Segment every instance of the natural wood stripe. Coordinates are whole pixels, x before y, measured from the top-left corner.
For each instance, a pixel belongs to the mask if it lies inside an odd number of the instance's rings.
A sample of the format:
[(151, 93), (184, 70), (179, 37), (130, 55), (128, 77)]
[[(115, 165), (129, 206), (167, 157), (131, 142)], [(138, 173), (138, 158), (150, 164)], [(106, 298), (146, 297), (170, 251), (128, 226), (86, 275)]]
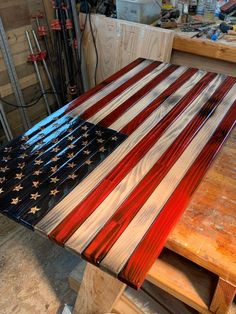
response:
[(206, 123), (201, 129), (194, 139), (168, 173), (156, 189), (151, 196), (132, 221), (129, 226), (122, 234), (102, 262), (101, 266), (113, 273), (118, 274), (124, 266), (135, 249), (158, 215), (164, 205), (199, 154), (206, 144), (209, 139), (212, 135), (220, 122), (225, 116), (232, 105), (235, 94), (234, 90), (235, 85), (226, 96), (216, 110), (214, 115)]
[[(210, 98), (212, 91), (212, 87), (215, 91), (222, 82), (222, 77), (218, 77), (211, 82), (206, 90), (195, 99), (192, 103), (183, 113), (165, 132), (157, 142), (129, 173), (117, 186), (92, 214), (88, 218), (66, 243), (66, 246), (77, 252), (81, 253), (89, 243), (95, 236), (126, 198), (133, 189), (153, 166), (168, 147), (172, 144), (175, 139), (181, 132), (192, 118), (196, 115), (204, 104), (204, 100), (207, 96)], [(195, 80), (191, 80), (191, 86), (189, 83), (182, 86), (178, 92), (180, 96), (183, 95), (183, 90), (186, 94), (195, 83), (202, 77), (197, 74)], [(174, 94), (175, 104), (178, 102), (178, 98), (176, 94)], [(171, 104), (171, 99), (168, 100)], [(189, 87), (185, 86), (189, 84)]]
[(161, 73), (170, 65), (166, 64), (163, 64), (162, 62), (162, 64), (152, 71), (147, 75), (140, 81), (139, 81), (133, 85), (128, 89), (117, 97), (101, 110), (99, 111), (94, 115), (88, 119), (86, 120), (92, 123), (98, 123), (115, 109), (126, 100), (137, 92), (144, 86), (148, 83), (156, 76)]
[[(176, 93), (161, 104), (148, 118), (147, 118), (143, 124), (141, 124), (135, 132), (127, 138), (127, 140), (119, 146), (113, 154), (112, 154), (96, 169), (86, 178), (84, 179), (83, 183), (79, 185), (66, 197), (45, 216), (35, 227), (35, 229), (43, 233), (49, 234), (71, 211), (80, 202), (99, 184), (115, 165), (119, 163), (128, 152), (141, 140), (173, 107), (176, 103), (176, 101), (181, 99), (181, 93), (177, 93), (177, 99), (173, 102), (171, 102), (172, 97), (176, 97)], [(204, 72), (200, 71), (199, 74), (201, 77)]]
[(175, 81), (177, 80), (180, 75), (186, 71), (186, 67), (180, 67), (165, 79), (153, 89), (151, 93), (150, 93), (144, 97), (132, 107), (128, 110), (112, 124), (111, 124), (110, 128), (114, 129), (115, 130), (120, 130), (135, 117), (139, 113), (146, 107), (161, 93), (167, 88)]
[(101, 90), (77, 107), (72, 111), (69, 114), (73, 116), (77, 116), (92, 106), (97, 102), (117, 88), (123, 83), (130, 79), (131, 78), (136, 74), (153, 62), (149, 60), (145, 60), (134, 68), (121, 77), (110, 84), (106, 87)]

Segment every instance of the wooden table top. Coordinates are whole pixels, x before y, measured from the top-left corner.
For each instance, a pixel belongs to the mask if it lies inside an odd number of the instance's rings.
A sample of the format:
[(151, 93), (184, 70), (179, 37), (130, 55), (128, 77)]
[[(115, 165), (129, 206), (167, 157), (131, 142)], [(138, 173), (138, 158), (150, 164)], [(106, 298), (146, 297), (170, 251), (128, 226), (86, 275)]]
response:
[[(1, 149), (0, 172), (0, 212), (42, 234), (117, 277), (131, 286), (140, 287), (148, 271), (160, 253), (171, 230), (185, 210), (191, 197), (235, 123), (236, 113), (236, 101), (235, 94), (236, 78), (210, 72), (139, 58), (91, 90), (46, 118), (22, 135)], [(225, 177), (219, 169), (214, 170), (214, 184), (210, 186), (206, 176), (204, 191), (192, 204), (188, 210), (187, 221), (182, 226), (174, 241), (168, 241), (172, 248), (181, 251), (182, 247), (197, 258), (203, 261), (207, 254), (213, 254), (207, 249), (211, 242), (219, 240), (212, 230), (216, 230), (222, 235), (227, 225), (217, 221), (216, 205), (210, 203), (211, 198), (216, 199), (215, 192), (220, 197), (227, 197), (216, 188), (218, 181), (228, 180), (231, 184), (233, 172), (226, 174), (230, 157), (224, 157)], [(229, 212), (222, 212), (226, 218), (232, 212), (231, 207), (227, 205), (228, 198), (223, 203)], [(228, 269), (234, 268), (232, 254), (228, 259)], [(224, 240), (222, 236), (220, 249), (225, 248)], [(229, 189), (227, 184), (223, 184), (224, 188)], [(226, 232), (232, 232), (231, 226)], [(206, 217), (212, 220), (207, 223)], [(181, 235), (184, 239), (180, 244)], [(195, 212), (194, 206), (199, 207)]]
[(166, 246), (172, 250), (207, 269), (235, 285), (236, 285), (236, 157), (236, 129), (234, 129), (229, 136), (220, 152), (197, 189), (194, 193), (190, 204), (182, 217), (172, 232), (169, 236)]

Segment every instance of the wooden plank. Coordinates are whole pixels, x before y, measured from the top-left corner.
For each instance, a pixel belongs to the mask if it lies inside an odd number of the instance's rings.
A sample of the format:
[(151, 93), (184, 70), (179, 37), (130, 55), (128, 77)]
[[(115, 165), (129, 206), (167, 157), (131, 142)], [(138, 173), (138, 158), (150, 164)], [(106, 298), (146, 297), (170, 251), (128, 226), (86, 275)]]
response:
[[(183, 178), (188, 170), (195, 162), (195, 160), (216, 130), (218, 125), (220, 125), (223, 118), (227, 116), (227, 112), (235, 109), (234, 102), (232, 103), (233, 92), (234, 88), (232, 88), (217, 108), (212, 118), (207, 121), (197, 134), (181, 156), (154, 191), (136, 215), (129, 225), (116, 242), (102, 261), (101, 266), (116, 274), (121, 271), (136, 248), (138, 244), (156, 218), (162, 208)], [(123, 279), (127, 278), (127, 272), (124, 276)], [(131, 282), (130, 277), (127, 282)], [(158, 198), (158, 204), (155, 202)], [(235, 114), (231, 111), (231, 115)], [(127, 243), (126, 239), (130, 239)]]
[[(8, 30), (23, 26), (30, 23), (30, 14), (28, 5), (26, 1), (23, 2), (14, 4), (14, 5), (3, 8), (0, 7), (0, 13), (2, 18), (5, 31)], [(22, 1), (17, 1), (20, 2)]]
[[(110, 18), (100, 15), (92, 15), (92, 23), (98, 49), (99, 53), (97, 80), (99, 82), (129, 63), (139, 57), (149, 58), (155, 60), (168, 62), (170, 58), (174, 33), (168, 30), (160, 29), (145, 25)], [(88, 21), (85, 30), (83, 44), (89, 76), (90, 86), (94, 86), (94, 79), (95, 55), (89, 24)], [(81, 16), (81, 20), (84, 21), (84, 16)]]
[[(123, 292), (126, 286), (126, 285), (95, 267), (87, 263), (85, 270), (82, 283), (78, 293), (73, 313), (76, 314), (102, 314), (111, 312), (114, 303), (116, 302)], [(109, 289), (106, 288), (109, 287)]]
[(225, 314), (229, 313), (230, 310), (232, 305), (233, 300), (236, 294), (236, 286), (234, 286), (221, 278), (219, 278), (219, 279), (215, 293), (211, 304), (210, 309), (213, 313), (220, 314)]
[(234, 63), (211, 58), (207, 57), (200, 56), (192, 54), (174, 50), (172, 50), (171, 61), (172, 64), (183, 65), (190, 67), (194, 67), (207, 71), (229, 75), (236, 77), (236, 68)]
[[(191, 199), (191, 203), (167, 240), (166, 246), (170, 249), (185, 257), (216, 274), (236, 286), (236, 276), (234, 260), (236, 247), (235, 244), (236, 221), (235, 212), (235, 205), (236, 201), (235, 194), (235, 171), (236, 167), (235, 160), (235, 149), (236, 127), (230, 135), (221, 151)], [(214, 178), (218, 178), (216, 183)]]
[(236, 47), (234, 46), (230, 46), (217, 42), (218, 43), (207, 40), (190, 38), (182, 35), (175, 34), (173, 42), (173, 49), (178, 51), (185, 52), (193, 54), (212, 58), (226, 61), (236, 63)]
[(147, 275), (146, 280), (165, 291), (202, 313), (209, 313), (208, 309), (211, 303), (211, 301), (217, 281), (217, 277), (205, 270), (178, 255), (166, 250), (163, 251), (163, 252), (149, 271)]

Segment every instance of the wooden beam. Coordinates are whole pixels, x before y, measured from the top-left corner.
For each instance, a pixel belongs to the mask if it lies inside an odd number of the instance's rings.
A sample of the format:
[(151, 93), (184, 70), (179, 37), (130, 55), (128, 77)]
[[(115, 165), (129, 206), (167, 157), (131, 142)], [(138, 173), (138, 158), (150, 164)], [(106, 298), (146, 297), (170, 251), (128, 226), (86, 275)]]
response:
[(232, 285), (228, 282), (224, 280), (220, 277), (218, 283), (215, 293), (211, 304), (210, 309), (213, 313), (222, 314), (226, 314), (227, 312), (228, 314), (231, 309), (233, 300), (235, 296), (236, 292), (236, 287)]
[(126, 286), (126, 285), (116, 279), (117, 278), (112, 277), (91, 264), (87, 264), (85, 270), (83, 279), (76, 301), (73, 313), (76, 314), (99, 314), (110, 313), (113, 307), (113, 305), (119, 298), (122, 294)]
[(187, 37), (186, 37), (176, 34), (174, 38), (173, 45), (173, 49), (177, 51), (185, 52), (201, 56), (209, 57), (215, 59), (227, 61), (231, 62), (236, 63), (236, 46), (229, 45), (220, 43), (221, 42), (214, 42), (207, 40), (195, 39)]

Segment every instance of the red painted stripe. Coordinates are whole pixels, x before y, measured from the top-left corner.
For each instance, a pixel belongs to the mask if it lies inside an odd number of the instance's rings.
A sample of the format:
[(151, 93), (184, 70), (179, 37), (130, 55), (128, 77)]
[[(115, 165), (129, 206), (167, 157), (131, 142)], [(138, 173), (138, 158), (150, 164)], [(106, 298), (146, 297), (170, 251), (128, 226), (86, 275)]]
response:
[(93, 240), (83, 253), (83, 255), (90, 263), (99, 264), (117, 240), (128, 226), (134, 217), (146, 202), (150, 196), (166, 175), (185, 150), (197, 133), (208, 119), (213, 115), (216, 108), (221, 102), (225, 95), (235, 83), (235, 79), (228, 77), (219, 87), (211, 97), (204, 105), (197, 115), (193, 118), (179, 135), (174, 142), (159, 159), (144, 177), (114, 214), (103, 228)]
[(234, 125), (236, 117), (236, 101), (229, 111), (227, 115), (222, 121), (215, 132), (184, 177), (164, 207), (160, 214), (142, 240), (134, 252), (124, 268), (120, 273), (119, 277), (122, 281), (131, 285), (135, 288), (139, 288), (145, 279), (147, 273), (161, 252), (165, 244), (167, 237), (180, 218), (189, 203), (192, 196), (217, 154)]
[(123, 133), (129, 135), (134, 132), (145, 119), (152, 114), (153, 111), (157, 109), (157, 107), (171, 95), (179, 89), (182, 85), (188, 81), (191, 76), (197, 72), (197, 69), (192, 69), (190, 68), (185, 72), (178, 78), (176, 80), (172, 85), (163, 92), (147, 107), (142, 111), (124, 127), (119, 131)]
[(74, 109), (78, 106), (80, 105), (89, 98), (108, 85), (122, 76), (134, 68), (145, 60), (146, 59), (140, 58), (137, 59), (111, 76), (102, 82), (95, 86), (91, 89), (80, 96), (74, 100), (70, 103), (68, 109), (67, 107), (67, 112), (68, 112)]
[[(145, 76), (162, 63), (157, 61), (150, 64), (142, 70), (129, 79), (113, 91), (104, 97), (89, 108), (81, 115), (82, 120), (83, 119), (87, 119), (94, 115), (95, 114), (100, 110), (105, 107), (108, 103), (116, 97), (118, 96), (128, 88), (135, 84), (137, 82), (141, 80)], [(169, 66), (172, 67), (176, 68), (176, 66)]]
[(181, 100), (142, 140), (122, 159), (86, 198), (72, 210), (68, 216), (52, 231), (49, 237), (61, 244), (64, 244), (75, 231), (96, 208), (129, 172), (146, 153), (156, 142), (167, 128), (185, 109), (205, 88), (213, 78), (217, 75), (213, 73), (207, 73)]
[[(114, 110), (102, 120), (98, 123), (101, 125), (105, 127), (109, 126), (113, 123), (131, 107), (149, 92), (165, 78), (176, 70), (176, 68), (171, 68), (169, 67), (168, 69), (158, 75), (152, 80), (137, 92), (124, 102), (118, 107)], [(178, 83), (181, 83), (180, 87), (181, 86), (197, 72), (197, 69), (189, 69), (184, 73), (182, 74), (178, 80)], [(173, 92), (173, 86), (172, 86), (168, 88), (167, 87), (166, 94), (167, 92), (169, 97)]]

